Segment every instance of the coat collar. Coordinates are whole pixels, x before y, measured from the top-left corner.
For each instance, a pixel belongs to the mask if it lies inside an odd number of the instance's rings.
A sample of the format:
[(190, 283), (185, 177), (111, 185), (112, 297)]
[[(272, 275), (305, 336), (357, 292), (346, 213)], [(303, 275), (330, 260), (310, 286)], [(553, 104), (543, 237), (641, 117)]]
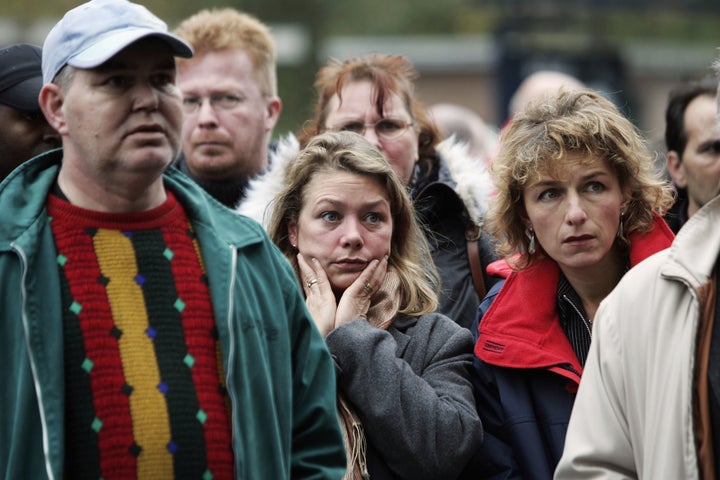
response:
[[(512, 272), (482, 319), (479, 329), (480, 336), (475, 348), (476, 356), (487, 363), (510, 368), (545, 368), (579, 382), (582, 368), (560, 325), (556, 304), (557, 289), (560, 272), (558, 265), (552, 259), (546, 258), (523, 270)], [(633, 266), (649, 256), (670, 246), (673, 235), (667, 224), (657, 215), (651, 229), (648, 233), (630, 235), (630, 265)]]

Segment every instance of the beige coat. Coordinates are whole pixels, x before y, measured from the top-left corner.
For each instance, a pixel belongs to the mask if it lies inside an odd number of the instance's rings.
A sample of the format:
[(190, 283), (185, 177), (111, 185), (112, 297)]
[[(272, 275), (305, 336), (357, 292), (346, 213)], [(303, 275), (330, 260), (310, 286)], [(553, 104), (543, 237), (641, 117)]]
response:
[(670, 248), (651, 257), (628, 272), (616, 288), (602, 303), (596, 315), (591, 348), (570, 421), (564, 452), (555, 474), (555, 479), (701, 479), (698, 465), (701, 459), (712, 462), (712, 455), (698, 455), (697, 425), (709, 427), (693, 407), (694, 391), (708, 386), (694, 384), (694, 376), (703, 363), (695, 361), (697, 332), (701, 325), (712, 320), (714, 309), (703, 317), (702, 291), (715, 295), (710, 278), (720, 250), (720, 198), (716, 198), (693, 216), (681, 230)]

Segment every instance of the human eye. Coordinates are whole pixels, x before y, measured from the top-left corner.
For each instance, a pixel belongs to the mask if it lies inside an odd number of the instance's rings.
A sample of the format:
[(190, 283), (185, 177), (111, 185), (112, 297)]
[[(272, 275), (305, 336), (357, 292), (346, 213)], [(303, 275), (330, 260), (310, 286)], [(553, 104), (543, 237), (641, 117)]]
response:
[(713, 141), (709, 149), (711, 154), (716, 156), (720, 154), (720, 140)]
[(224, 93), (223, 94), (213, 95), (212, 99), (212, 103), (218, 106), (223, 109), (229, 110), (234, 108), (243, 101), (243, 97), (237, 95)]
[(350, 122), (343, 125), (338, 129), (341, 131), (345, 131), (352, 132), (360, 134), (362, 134), (364, 130), (364, 124), (363, 124), (359, 122)]
[(540, 201), (550, 201), (555, 199), (559, 197), (560, 195), (559, 189), (551, 188), (542, 191), (537, 195), (537, 199)]
[(370, 223), (373, 224), (377, 224), (383, 221), (383, 217), (380, 213), (376, 212), (369, 212), (369, 213), (365, 215), (365, 220)]
[(168, 86), (174, 84), (175, 80), (175, 76), (165, 73), (160, 73), (162, 74), (157, 74), (152, 77), (151, 82), (155, 87), (163, 88)]
[(200, 107), (202, 103), (202, 98), (195, 96), (185, 96), (182, 102), (183, 106), (186, 111), (192, 111), (196, 110)]
[(376, 131), (380, 134), (392, 134), (396, 133), (404, 127), (403, 123), (397, 120), (388, 119), (384, 119), (377, 122), (376, 127)]
[(604, 191), (605, 191), (605, 186), (602, 182), (596, 181), (590, 181), (586, 186), (586, 190), (591, 193), (600, 193)]
[(105, 78), (103, 83), (107, 86), (113, 88), (119, 89), (123, 88), (127, 88), (132, 84), (131, 80), (129, 76), (121, 75), (110, 75)]
[(337, 222), (338, 221), (340, 217), (338, 213), (333, 211), (326, 211), (321, 213), (320, 218), (321, 218), (325, 221), (331, 223)]

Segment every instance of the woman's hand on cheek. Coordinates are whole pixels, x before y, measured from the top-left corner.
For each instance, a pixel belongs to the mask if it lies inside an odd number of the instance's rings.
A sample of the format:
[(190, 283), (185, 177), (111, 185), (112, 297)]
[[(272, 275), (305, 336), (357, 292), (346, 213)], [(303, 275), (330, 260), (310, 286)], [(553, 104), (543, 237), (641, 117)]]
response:
[(322, 335), (324, 337), (335, 328), (336, 304), (336, 300), (326, 274), (323, 268), (317, 259), (313, 258), (307, 261), (302, 254), (298, 253), (297, 258), (303, 284), (302, 287), (306, 297), (306, 305), (318, 329)]
[(375, 259), (370, 262), (360, 275), (344, 292), (338, 304), (335, 320), (335, 326), (337, 327), (354, 319), (359, 318), (365, 318), (370, 307), (372, 295), (381, 287), (387, 272), (388, 255), (379, 260)]

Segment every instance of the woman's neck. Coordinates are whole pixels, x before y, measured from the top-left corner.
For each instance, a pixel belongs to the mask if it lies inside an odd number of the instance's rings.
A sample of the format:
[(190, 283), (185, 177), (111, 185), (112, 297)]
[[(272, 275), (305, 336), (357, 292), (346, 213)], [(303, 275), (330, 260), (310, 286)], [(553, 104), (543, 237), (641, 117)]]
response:
[(605, 260), (591, 267), (582, 269), (562, 268), (563, 273), (573, 288), (582, 300), (583, 306), (590, 320), (592, 320), (600, 303), (616, 286), (624, 274), (626, 270), (628, 262), (626, 256), (619, 253), (615, 253), (609, 255)]

